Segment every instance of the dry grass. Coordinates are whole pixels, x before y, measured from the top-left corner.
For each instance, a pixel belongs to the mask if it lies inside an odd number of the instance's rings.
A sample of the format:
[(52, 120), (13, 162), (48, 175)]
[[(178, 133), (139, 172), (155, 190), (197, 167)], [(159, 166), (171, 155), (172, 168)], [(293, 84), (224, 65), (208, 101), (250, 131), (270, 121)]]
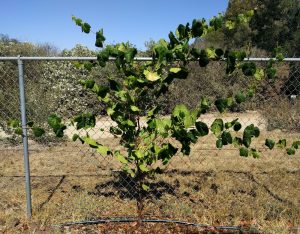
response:
[[(283, 134), (288, 139), (299, 138), (299, 133), (285, 133), (277, 131), (263, 133), (261, 137), (255, 141), (255, 145), (263, 150), (263, 155), (260, 159), (246, 158), (239, 157), (237, 150), (230, 147), (220, 150), (214, 150), (214, 137), (210, 135), (200, 140), (193, 148), (191, 156), (187, 157), (177, 156), (164, 171), (166, 172), (149, 181), (151, 191), (147, 200), (145, 210), (146, 217), (182, 220), (198, 223), (204, 223), (214, 225), (239, 225), (242, 221), (256, 223), (258, 228), (264, 233), (288, 233), (289, 226), (300, 226), (300, 152), (293, 156), (286, 155), (280, 150), (267, 151), (262, 145), (266, 135), (272, 135), (276, 140)], [(30, 142), (30, 156), (32, 184), (33, 218), (29, 223), (25, 217), (25, 202), (22, 152), (20, 148), (3, 145), (0, 149), (0, 233), (34, 232), (41, 231), (56, 233), (64, 232), (79, 233), (90, 233), (91, 229), (83, 226), (75, 229), (58, 229), (50, 225), (71, 221), (88, 220), (108, 217), (135, 216), (135, 201), (130, 193), (131, 185), (118, 171), (121, 166), (112, 158), (104, 158), (94, 154), (86, 147), (67, 142), (50, 148)], [(132, 230), (132, 226), (113, 225), (94, 225), (94, 233), (121, 233), (120, 230)], [(151, 225), (149, 231), (159, 233), (162, 229), (177, 230), (182, 233), (198, 233), (193, 229), (182, 229), (171, 226)], [(110, 138), (103, 142), (115, 148), (119, 147), (116, 139)]]

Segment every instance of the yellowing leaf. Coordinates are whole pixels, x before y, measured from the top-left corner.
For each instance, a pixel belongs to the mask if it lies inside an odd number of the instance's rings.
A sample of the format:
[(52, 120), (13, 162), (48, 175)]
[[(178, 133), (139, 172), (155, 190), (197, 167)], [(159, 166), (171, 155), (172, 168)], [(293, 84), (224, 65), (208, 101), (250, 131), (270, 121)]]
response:
[(175, 73), (177, 73), (181, 71), (181, 68), (172, 68), (171, 67), (170, 72)]
[(124, 164), (128, 163), (127, 159), (119, 152), (121, 151), (115, 151), (115, 156), (118, 161)]
[(206, 51), (208, 58), (215, 59), (213, 58), (217, 58), (216, 57), (215, 49), (211, 48), (207, 48)]
[(140, 164), (142, 165), (139, 165), (140, 170), (143, 172), (148, 172), (149, 170), (144, 164)]
[(141, 110), (137, 107), (137, 106), (131, 105), (130, 107), (132, 111), (137, 112)]
[(161, 78), (157, 73), (158, 72), (153, 72), (146, 70), (145, 69), (144, 74), (147, 80), (154, 81), (155, 81)]
[(264, 75), (264, 70), (262, 69), (257, 69), (254, 75), (254, 78), (255, 76), (256, 80), (260, 80), (259, 81), (263, 79)]
[(142, 184), (142, 187), (144, 191), (148, 191), (150, 188), (150, 187), (144, 184)]
[(99, 145), (97, 149), (97, 152), (104, 156), (108, 156), (107, 155), (109, 152), (109, 148), (105, 146)]
[(120, 51), (125, 52), (126, 50), (126, 48), (124, 44), (123, 43), (119, 45), (117, 49)]

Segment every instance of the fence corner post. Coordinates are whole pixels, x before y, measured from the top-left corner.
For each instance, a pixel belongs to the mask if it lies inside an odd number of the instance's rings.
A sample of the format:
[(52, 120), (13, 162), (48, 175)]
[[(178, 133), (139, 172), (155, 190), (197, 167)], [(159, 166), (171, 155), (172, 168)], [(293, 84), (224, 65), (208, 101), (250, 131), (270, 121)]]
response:
[(18, 57), (18, 72), (19, 84), (20, 106), (21, 113), (22, 135), (23, 148), (24, 160), (24, 166), (25, 178), (26, 196), (27, 218), (31, 220), (32, 214), (31, 193), (30, 169), (29, 159), (28, 142), (28, 138), (26, 124), (27, 124), (26, 115), (26, 106), (25, 93), (24, 74), (24, 70), (23, 61), (19, 55)]

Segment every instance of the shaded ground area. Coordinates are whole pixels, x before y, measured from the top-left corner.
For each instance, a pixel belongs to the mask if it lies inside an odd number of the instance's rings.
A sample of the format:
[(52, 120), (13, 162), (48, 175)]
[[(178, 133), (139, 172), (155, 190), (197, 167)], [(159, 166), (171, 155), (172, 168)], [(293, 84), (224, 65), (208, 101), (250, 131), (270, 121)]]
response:
[[(275, 139), (283, 135), (288, 139), (300, 138), (298, 133), (284, 133), (278, 132), (263, 132), (261, 137), (254, 142), (255, 146), (261, 150), (263, 156), (259, 159), (239, 157), (236, 149), (229, 147), (222, 150), (214, 150), (214, 137), (210, 135), (200, 140), (193, 148), (191, 156), (187, 157), (176, 156), (164, 171), (155, 178), (149, 179), (148, 184), (151, 189), (147, 195), (145, 207), (145, 217), (153, 219), (181, 220), (201, 224), (235, 226), (244, 224), (248, 227), (253, 226), (262, 233), (289, 233), (289, 228), (300, 226), (300, 156), (299, 151), (294, 156), (288, 156), (281, 150), (268, 151), (263, 145), (265, 137), (271, 134)], [(60, 228), (51, 225), (73, 221), (88, 220), (112, 217), (131, 217), (136, 216), (133, 183), (120, 170), (120, 165), (111, 157), (104, 158), (94, 153), (87, 147), (73, 143), (65, 142), (49, 147), (30, 142), (30, 157), (32, 182), (33, 220), (28, 222), (25, 217), (25, 201), (22, 152), (19, 147), (6, 144), (0, 146), (0, 233), (18, 233), (41, 231), (52, 233), (143, 233), (178, 233), (208, 233), (201, 229), (189, 226), (170, 224), (145, 224), (143, 229), (134, 222), (122, 224), (111, 223), (86, 226), (82, 225)], [(109, 138), (101, 142), (115, 148), (119, 148), (118, 139)]]

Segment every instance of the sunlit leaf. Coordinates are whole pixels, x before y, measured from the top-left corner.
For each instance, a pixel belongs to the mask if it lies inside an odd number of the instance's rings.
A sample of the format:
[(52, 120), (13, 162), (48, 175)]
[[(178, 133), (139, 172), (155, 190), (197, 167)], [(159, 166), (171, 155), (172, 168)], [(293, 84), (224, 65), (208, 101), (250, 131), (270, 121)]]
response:
[(144, 74), (147, 80), (151, 81), (155, 81), (160, 79), (161, 77), (159, 76), (157, 72), (153, 72), (146, 70), (145, 69)]
[(127, 164), (128, 162), (128, 160), (124, 157), (125, 156), (121, 154), (120, 151), (115, 151), (114, 156), (115, 154), (116, 159), (120, 162), (124, 164)]
[(150, 187), (145, 184), (142, 184), (142, 189), (145, 191), (149, 191)]
[(96, 151), (102, 155), (105, 156), (111, 153), (108, 147), (100, 145), (98, 145), (98, 147)]
[(223, 130), (224, 128), (224, 124), (222, 119), (215, 119), (211, 126), (211, 128), (210, 128), (213, 133), (218, 136)]
[(257, 78), (255, 79), (259, 81), (263, 79), (264, 75), (264, 70), (262, 69), (256, 69), (256, 71), (254, 75), (254, 77)]

